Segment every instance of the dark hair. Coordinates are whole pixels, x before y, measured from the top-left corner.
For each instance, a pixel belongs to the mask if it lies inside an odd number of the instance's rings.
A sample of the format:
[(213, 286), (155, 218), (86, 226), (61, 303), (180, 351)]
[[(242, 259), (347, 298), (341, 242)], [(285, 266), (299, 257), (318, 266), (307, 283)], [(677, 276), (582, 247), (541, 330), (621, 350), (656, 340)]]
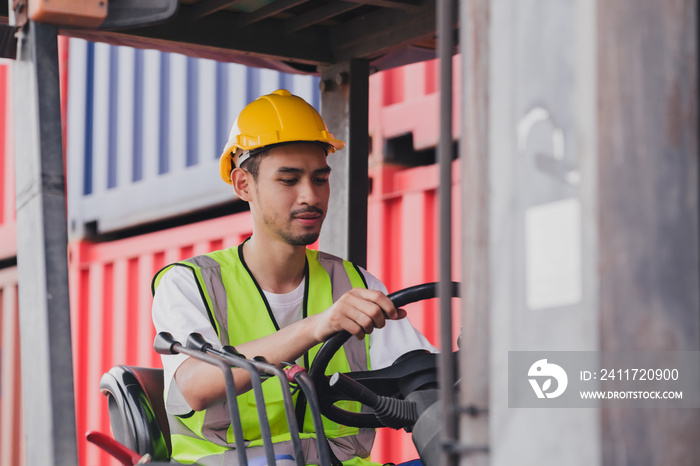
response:
[(258, 182), (259, 168), (260, 164), (263, 157), (268, 153), (266, 150), (262, 150), (245, 160), (239, 167), (242, 168), (250, 173), (255, 181)]

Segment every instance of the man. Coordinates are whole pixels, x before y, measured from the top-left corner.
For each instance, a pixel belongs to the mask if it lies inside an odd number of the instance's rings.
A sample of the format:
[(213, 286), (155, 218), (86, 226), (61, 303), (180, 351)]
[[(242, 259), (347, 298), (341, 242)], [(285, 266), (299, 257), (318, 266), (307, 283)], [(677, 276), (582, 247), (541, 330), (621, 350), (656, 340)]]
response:
[[(382, 283), (364, 270), (338, 258), (305, 248), (317, 240), (328, 206), (330, 192), (327, 154), (343, 148), (345, 143), (334, 138), (313, 106), (283, 89), (261, 97), (244, 108), (234, 124), (220, 162), (221, 179), (231, 184), (238, 198), (249, 203), (253, 224), (253, 235), (238, 247), (203, 255), (166, 267), (154, 277), (153, 319), (157, 331), (167, 331), (183, 342), (189, 333), (198, 332), (215, 345), (230, 344), (247, 357), (262, 356), (270, 362), (297, 361), (308, 368), (313, 359), (311, 350), (341, 329), (353, 334), (360, 351), (340, 350), (329, 366), (338, 371), (376, 369), (390, 365), (399, 355), (417, 348), (435, 349), (404, 319), (405, 311), (394, 308)], [(237, 464), (225, 397), (224, 377), (218, 368), (181, 355), (162, 356), (165, 375), (165, 396), (172, 434), (173, 458), (182, 462), (206, 464)], [(374, 430), (349, 428), (324, 419), (324, 426), (335, 457), (346, 464), (366, 464), (374, 436)], [(249, 458), (262, 454), (255, 401), (250, 388), (250, 376), (243, 369), (233, 369)], [(291, 451), (278, 382), (263, 383), (276, 454)], [(319, 464), (312, 426), (307, 415), (302, 431), (307, 464)]]

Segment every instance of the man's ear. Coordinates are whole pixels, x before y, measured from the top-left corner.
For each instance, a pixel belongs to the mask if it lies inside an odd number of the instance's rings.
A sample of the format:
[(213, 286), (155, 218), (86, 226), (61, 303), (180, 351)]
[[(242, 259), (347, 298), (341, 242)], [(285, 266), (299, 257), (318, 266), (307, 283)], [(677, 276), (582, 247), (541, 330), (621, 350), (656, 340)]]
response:
[(251, 177), (250, 173), (243, 169), (238, 167), (237, 167), (232, 170), (231, 175), (232, 185), (237, 196), (241, 199), (245, 201), (250, 201), (250, 196), (249, 192), (251, 187), (249, 183), (250, 182), (249, 177)]

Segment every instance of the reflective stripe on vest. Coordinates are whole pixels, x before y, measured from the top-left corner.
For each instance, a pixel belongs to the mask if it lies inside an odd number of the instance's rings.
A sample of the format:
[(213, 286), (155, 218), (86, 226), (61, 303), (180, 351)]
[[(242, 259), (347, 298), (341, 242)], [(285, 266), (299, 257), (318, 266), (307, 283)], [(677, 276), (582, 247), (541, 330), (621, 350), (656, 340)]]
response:
[[(154, 277), (153, 288), (157, 288), (163, 273), (173, 266), (188, 267), (194, 274), (210, 319), (222, 343), (235, 346), (274, 333), (278, 327), (261, 290), (248, 270), (238, 248), (233, 248), (192, 258), (164, 268)], [(199, 412), (193, 412), (189, 417), (173, 416), (169, 414), (173, 449), (173, 458), (182, 462), (203, 464), (204, 457), (216, 456), (220, 463), (222, 453), (226, 456), (226, 464), (236, 464), (227, 451), (235, 447), (229, 416), (225, 404), (221, 403)], [(353, 264), (331, 255), (307, 249), (306, 314), (311, 315), (322, 312), (353, 287), (366, 287), (362, 274)], [(360, 464), (368, 461), (359, 459), (368, 457), (374, 438), (374, 429), (359, 429), (340, 425), (324, 418), (324, 428), (336, 455), (341, 461)], [(279, 381), (269, 379), (262, 383), (276, 453), (293, 453)], [(327, 373), (369, 370), (367, 339), (361, 341), (351, 337), (329, 363)], [(254, 395), (252, 390), (239, 396), (238, 401), (246, 444), (251, 454), (262, 444)], [(315, 436), (312, 419), (308, 407), (301, 433), (307, 464), (318, 464)], [(338, 406), (349, 411), (359, 411), (360, 404), (353, 402), (339, 402)], [(309, 361), (313, 361), (320, 344), (308, 352)]]

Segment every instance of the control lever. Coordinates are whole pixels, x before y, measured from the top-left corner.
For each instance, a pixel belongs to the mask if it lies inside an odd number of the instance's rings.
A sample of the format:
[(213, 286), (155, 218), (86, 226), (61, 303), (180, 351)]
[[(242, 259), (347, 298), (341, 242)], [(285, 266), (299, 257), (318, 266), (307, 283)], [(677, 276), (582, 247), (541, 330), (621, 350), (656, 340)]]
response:
[(101, 448), (115, 458), (125, 466), (132, 466), (140, 464), (150, 463), (150, 454), (143, 455), (143, 456), (131, 450), (114, 439), (98, 431), (89, 431), (86, 435), (87, 440)]
[(330, 377), (329, 384), (332, 387), (337, 389), (354, 400), (358, 401), (363, 404), (374, 409), (378, 407), (379, 403), (379, 396), (371, 390), (343, 373), (337, 372)]
[(330, 377), (329, 385), (349, 397), (349, 399), (357, 401), (373, 409), (376, 417), (383, 425), (395, 429), (403, 428), (410, 432), (418, 417), (417, 410), (417, 406), (415, 402), (389, 397), (379, 395), (363, 385), (342, 373), (336, 372)]

